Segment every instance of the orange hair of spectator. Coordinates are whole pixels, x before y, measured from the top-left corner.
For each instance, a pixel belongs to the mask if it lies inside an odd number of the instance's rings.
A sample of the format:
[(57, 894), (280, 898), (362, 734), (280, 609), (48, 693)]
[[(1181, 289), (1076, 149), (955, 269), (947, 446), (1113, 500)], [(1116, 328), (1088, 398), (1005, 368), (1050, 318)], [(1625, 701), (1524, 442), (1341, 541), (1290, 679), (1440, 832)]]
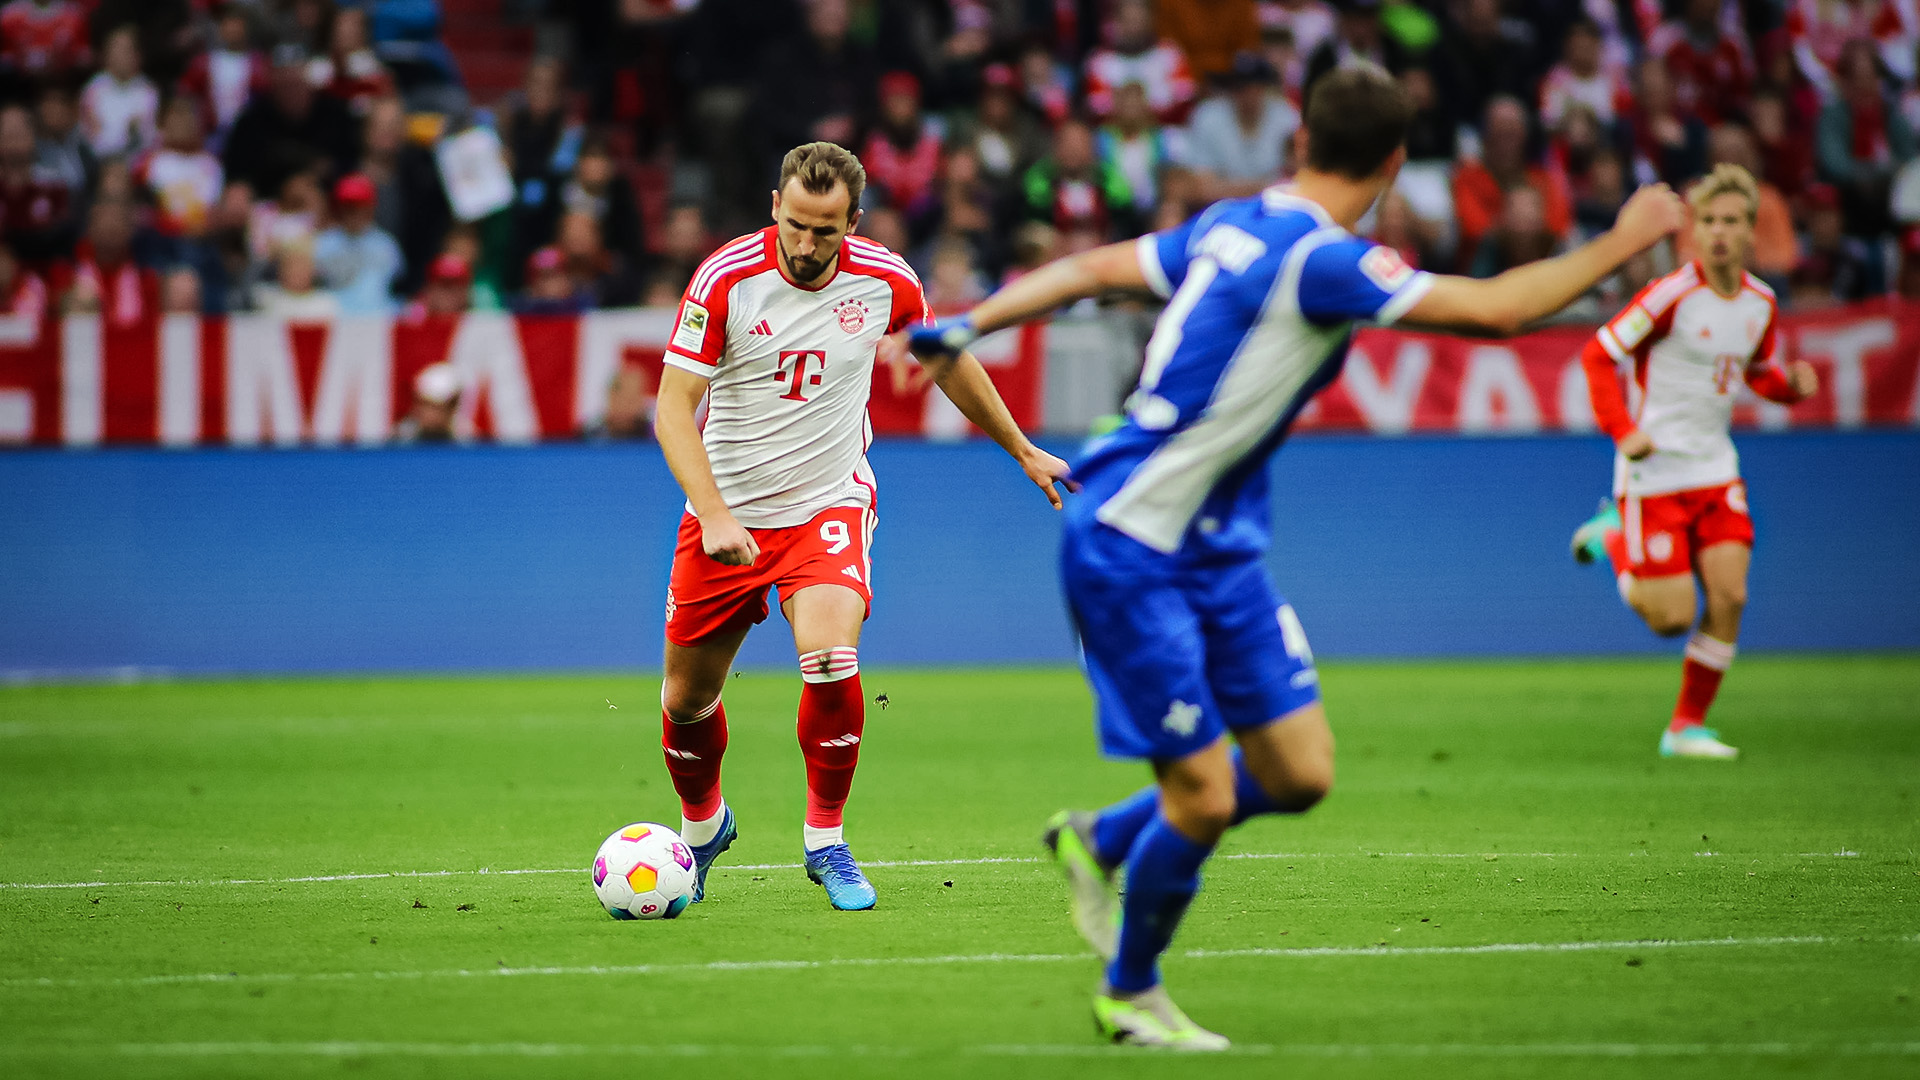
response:
[(818, 195), (829, 194), (837, 184), (844, 184), (849, 194), (848, 213), (849, 221), (857, 213), (866, 183), (866, 171), (854, 153), (832, 142), (816, 141), (795, 147), (786, 154), (781, 167), (778, 188), (783, 191), (789, 181), (798, 180), (804, 191)]
[(1688, 202), (1696, 216), (1704, 212), (1711, 200), (1726, 193), (1742, 195), (1748, 203), (1748, 216), (1750, 224), (1757, 220), (1760, 199), (1758, 183), (1747, 169), (1737, 164), (1722, 163), (1695, 183), (1687, 193)]

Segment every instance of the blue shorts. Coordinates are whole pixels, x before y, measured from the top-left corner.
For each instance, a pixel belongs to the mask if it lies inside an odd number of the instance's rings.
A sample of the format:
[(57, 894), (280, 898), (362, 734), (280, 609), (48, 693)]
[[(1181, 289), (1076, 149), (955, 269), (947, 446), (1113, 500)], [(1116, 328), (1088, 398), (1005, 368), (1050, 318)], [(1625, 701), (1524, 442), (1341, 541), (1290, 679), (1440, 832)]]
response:
[[(1096, 701), (1096, 726), (1103, 752), (1114, 757), (1174, 760), (1202, 750), (1228, 731), (1259, 727), (1320, 700), (1318, 678), (1305, 634), (1294, 611), (1277, 593), (1260, 556), (1202, 565), (1181, 565), (1102, 525), (1085, 530), (1069, 529), (1062, 555), (1063, 584), (1081, 641), (1083, 661)], [(1129, 547), (1137, 549), (1137, 557), (1114, 558)]]

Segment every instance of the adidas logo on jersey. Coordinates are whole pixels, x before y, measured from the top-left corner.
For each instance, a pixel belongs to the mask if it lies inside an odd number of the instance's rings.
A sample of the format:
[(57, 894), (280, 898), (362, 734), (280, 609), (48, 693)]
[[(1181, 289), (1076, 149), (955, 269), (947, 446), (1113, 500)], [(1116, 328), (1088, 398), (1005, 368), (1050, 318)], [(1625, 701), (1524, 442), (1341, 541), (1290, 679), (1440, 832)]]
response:
[(856, 567), (852, 566), (843, 567), (842, 573), (856, 581), (862, 581), (861, 575)]
[(748, 332), (750, 336), (769, 336), (773, 333), (767, 321), (763, 319), (753, 326)]

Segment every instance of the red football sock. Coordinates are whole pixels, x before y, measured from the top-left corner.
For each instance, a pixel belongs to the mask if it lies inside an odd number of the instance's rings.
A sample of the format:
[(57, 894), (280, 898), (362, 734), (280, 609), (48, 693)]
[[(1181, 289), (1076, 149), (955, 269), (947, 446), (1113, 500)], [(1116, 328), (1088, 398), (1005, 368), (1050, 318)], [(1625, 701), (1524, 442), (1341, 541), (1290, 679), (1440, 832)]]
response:
[(728, 743), (728, 731), (725, 712), (720, 700), (716, 700), (691, 722), (677, 723), (663, 710), (663, 748), (666, 764), (675, 789), (681, 799), (684, 818), (703, 822), (718, 813), (722, 805), (720, 780), (722, 760)]
[(1682, 685), (1669, 730), (1678, 731), (1690, 726), (1703, 724), (1725, 674), (1736, 653), (1736, 644), (1722, 641), (1697, 631), (1688, 642), (1684, 661)]
[(857, 650), (851, 646), (812, 651), (800, 657), (804, 684), (799, 706), (797, 732), (806, 767), (808, 792), (805, 824), (812, 828), (836, 828), (842, 825), (844, 805), (848, 797), (859, 754), (859, 743), (864, 730), (865, 704), (857, 667)]

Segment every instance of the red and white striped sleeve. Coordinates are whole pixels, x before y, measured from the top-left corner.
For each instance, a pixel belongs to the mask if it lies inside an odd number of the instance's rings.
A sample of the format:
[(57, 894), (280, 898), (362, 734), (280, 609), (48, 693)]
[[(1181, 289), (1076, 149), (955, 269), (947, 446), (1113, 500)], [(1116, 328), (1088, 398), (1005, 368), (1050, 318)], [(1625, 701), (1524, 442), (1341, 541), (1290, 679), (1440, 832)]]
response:
[(1698, 285), (1698, 276), (1691, 263), (1676, 272), (1656, 280), (1641, 290), (1620, 314), (1601, 328), (1580, 355), (1588, 385), (1591, 405), (1598, 427), (1617, 442), (1635, 430), (1637, 426), (1627, 404), (1620, 380), (1620, 368), (1625, 365), (1633, 377), (1639, 378), (1641, 364), (1651, 346), (1669, 333), (1679, 299)]
[(891, 286), (892, 302), (886, 333), (892, 334), (910, 326), (933, 320), (934, 315), (918, 277), (904, 258), (880, 244), (859, 236), (851, 236), (846, 239), (847, 268), (855, 272), (883, 278)]
[(1748, 274), (1747, 286), (1765, 297), (1769, 303), (1769, 312), (1766, 326), (1743, 374), (1744, 380), (1755, 393), (1767, 400), (1782, 404), (1792, 404), (1802, 400), (1780, 360), (1780, 337), (1778, 333), (1778, 308), (1776, 299), (1771, 289)]
[(766, 236), (757, 232), (727, 244), (706, 259), (695, 272), (682, 299), (664, 358), (666, 363), (710, 379), (724, 356), (730, 292), (742, 278), (761, 269), (766, 261)]
[(1629, 364), (1646, 349), (1669, 333), (1678, 301), (1701, 283), (1694, 265), (1690, 263), (1678, 270), (1652, 282), (1642, 289), (1620, 313), (1597, 332), (1596, 339), (1611, 358), (1619, 364)]

